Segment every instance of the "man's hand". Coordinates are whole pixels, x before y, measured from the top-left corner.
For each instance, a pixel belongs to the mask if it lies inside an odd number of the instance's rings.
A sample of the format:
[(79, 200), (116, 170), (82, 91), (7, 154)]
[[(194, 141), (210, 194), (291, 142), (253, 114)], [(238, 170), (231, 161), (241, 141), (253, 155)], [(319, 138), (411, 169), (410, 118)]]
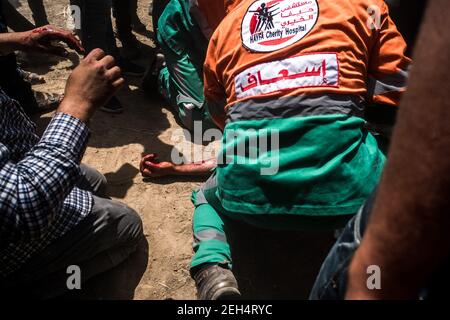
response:
[(19, 45), (18, 49), (24, 51), (31, 51), (52, 54), (60, 56), (67, 56), (67, 50), (58, 43), (63, 42), (70, 48), (81, 54), (85, 52), (80, 42), (72, 32), (63, 29), (48, 25), (25, 32), (19, 33), (20, 37)]
[(74, 69), (67, 82), (63, 101), (57, 111), (71, 115), (85, 122), (91, 118), (96, 109), (104, 105), (124, 83), (124, 79), (122, 78), (120, 68), (116, 66), (113, 56), (106, 56), (104, 52), (100, 49), (94, 49), (83, 59), (78, 67)]

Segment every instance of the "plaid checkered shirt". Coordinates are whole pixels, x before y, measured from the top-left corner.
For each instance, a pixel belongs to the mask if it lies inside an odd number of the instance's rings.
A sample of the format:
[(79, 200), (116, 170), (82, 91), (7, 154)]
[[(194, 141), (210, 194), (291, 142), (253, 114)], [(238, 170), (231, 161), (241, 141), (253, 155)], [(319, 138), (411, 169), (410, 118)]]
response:
[(18, 102), (8, 97), (0, 88), (0, 279), (14, 273), (34, 255), (40, 253), (51, 243), (59, 238), (74, 227), (87, 215), (91, 212), (93, 201), (92, 194), (74, 187), (80, 178), (79, 165), (86, 146), (89, 134), (87, 126), (79, 120), (67, 114), (57, 113), (51, 121), (41, 139), (35, 134), (35, 125), (23, 111)]

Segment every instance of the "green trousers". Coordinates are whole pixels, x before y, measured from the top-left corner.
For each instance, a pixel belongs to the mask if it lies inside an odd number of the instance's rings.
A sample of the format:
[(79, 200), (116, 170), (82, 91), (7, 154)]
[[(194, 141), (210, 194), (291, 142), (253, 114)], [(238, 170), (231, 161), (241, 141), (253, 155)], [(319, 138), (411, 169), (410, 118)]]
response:
[(193, 220), (194, 248), (194, 255), (191, 262), (191, 272), (194, 272), (200, 265), (215, 263), (225, 265), (232, 269), (231, 251), (226, 235), (233, 226), (233, 221), (239, 221), (253, 226), (259, 228), (277, 230), (303, 230), (307, 231), (316, 230), (332, 230), (344, 227), (348, 220), (354, 215), (330, 216), (312, 217), (312, 216), (272, 214), (250, 214), (228, 211), (222, 207), (219, 200), (216, 195), (217, 188), (215, 174), (213, 174), (203, 187), (193, 192), (192, 201), (195, 206)]
[(203, 35), (197, 24), (192, 18), (189, 12), (189, 1), (183, 0), (170, 0), (161, 15), (158, 21), (158, 31), (157, 36), (158, 42), (165, 57), (167, 66), (160, 71), (158, 82), (160, 94), (167, 100), (170, 105), (174, 107), (183, 126), (189, 130), (193, 130), (195, 121), (202, 121), (203, 130), (214, 127), (205, 104), (203, 78), (203, 65), (208, 44), (208, 40)]

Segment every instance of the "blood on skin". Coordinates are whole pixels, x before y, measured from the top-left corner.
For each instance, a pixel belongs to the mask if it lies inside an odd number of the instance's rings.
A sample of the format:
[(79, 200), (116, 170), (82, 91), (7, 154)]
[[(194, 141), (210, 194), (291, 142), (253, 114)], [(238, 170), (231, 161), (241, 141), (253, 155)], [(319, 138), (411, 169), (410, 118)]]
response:
[(160, 163), (149, 162), (152, 163), (150, 164), (158, 168), (162, 166), (161, 165)]
[(47, 31), (54, 32), (54, 30), (50, 28), (46, 27), (42, 27), (32, 30), (32, 33), (42, 33)]
[[(47, 32), (49, 32), (61, 40), (65, 42), (72, 48), (78, 51), (79, 53), (84, 52), (84, 49), (80, 46), (78, 41), (74, 35), (70, 33), (66, 34), (60, 31), (55, 30), (46, 26), (42, 27), (40, 27), (35, 29), (30, 32), (33, 34), (41, 34)], [(28, 37), (29, 40), (33, 37)]]

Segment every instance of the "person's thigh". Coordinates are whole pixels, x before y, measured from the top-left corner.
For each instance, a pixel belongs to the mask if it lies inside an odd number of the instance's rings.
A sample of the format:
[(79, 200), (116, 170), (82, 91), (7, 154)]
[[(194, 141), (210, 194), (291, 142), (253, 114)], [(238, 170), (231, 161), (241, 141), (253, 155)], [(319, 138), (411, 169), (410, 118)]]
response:
[[(204, 90), (203, 81), (200, 75), (202, 70), (197, 68), (189, 59), (190, 58), (186, 56), (176, 60), (170, 61), (170, 58), (166, 60), (169, 73), (168, 89), (167, 87), (165, 92), (169, 92), (169, 103), (176, 109), (179, 119), (184, 127), (193, 131), (195, 122), (204, 122), (209, 121), (206, 112), (203, 91)], [(205, 123), (205, 127), (209, 128), (213, 126), (209, 123)]]
[(208, 42), (199, 29), (192, 21), (191, 17), (186, 14), (186, 10), (177, 0), (172, 0), (166, 6), (158, 22), (158, 33), (157, 31), (158, 42), (165, 57), (167, 68), (167, 76), (163, 82), (160, 78), (161, 94), (167, 98), (172, 106), (176, 108), (178, 113), (179, 118), (185, 127), (192, 130), (194, 121), (202, 121), (207, 118), (205, 114), (203, 76), (202, 77), (204, 59)]
[(176, 111), (179, 119), (182, 125), (189, 130), (194, 130), (195, 122), (201, 122), (203, 131), (215, 127), (207, 110), (203, 92), (204, 91), (203, 80), (201, 76), (201, 66), (195, 66), (187, 55), (182, 57), (177, 57), (166, 55), (166, 59), (167, 67), (160, 71), (158, 86), (160, 93)]
[(79, 181), (77, 187), (84, 190), (92, 192), (95, 196), (104, 197), (106, 193), (106, 189), (107, 181), (105, 176), (95, 169), (85, 164), (81, 164), (80, 167), (81, 172), (81, 176)]
[(135, 250), (138, 243), (142, 238), (143, 234), (142, 222), (138, 214), (132, 209), (122, 203), (94, 196), (94, 205), (91, 213), (75, 228), (50, 245), (42, 252), (33, 257), (20, 271), (8, 279), (8, 283), (16, 289), (25, 288), (37, 297), (51, 297), (62, 293), (66, 290), (67, 270), (70, 265), (80, 267), (82, 283), (87, 280), (118, 265), (128, 257)]
[(202, 106), (204, 102), (204, 94), (203, 92), (204, 88), (202, 74), (202, 63), (199, 62), (192, 58), (192, 53), (188, 52), (178, 53), (173, 52), (164, 41), (160, 46), (164, 53), (167, 66), (173, 85), (171, 92), (178, 103), (184, 100), (187, 102), (192, 102), (198, 108)]

